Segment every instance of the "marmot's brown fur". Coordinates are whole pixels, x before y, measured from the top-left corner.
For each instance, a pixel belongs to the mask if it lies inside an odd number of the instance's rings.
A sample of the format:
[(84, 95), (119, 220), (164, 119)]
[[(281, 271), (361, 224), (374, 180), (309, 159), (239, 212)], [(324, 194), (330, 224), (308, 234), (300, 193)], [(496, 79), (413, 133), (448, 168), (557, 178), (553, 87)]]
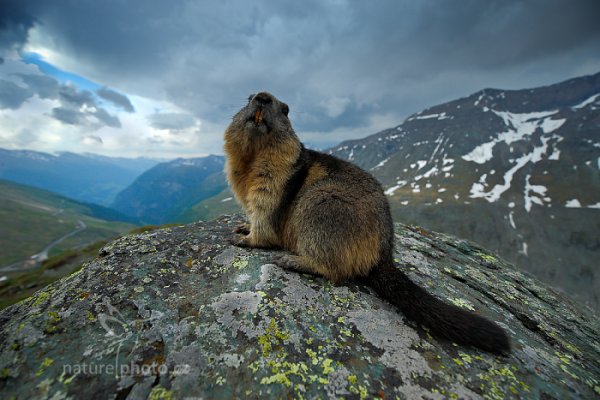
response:
[(380, 295), (398, 307), (411, 319), (424, 324), (439, 335), (460, 343), (476, 346), (495, 353), (506, 353), (511, 350), (508, 336), (500, 327), (484, 318), (438, 300), (413, 283), (393, 262), (393, 225), (388, 202), (378, 181), (357, 166), (329, 155), (305, 149), (295, 133), (288, 118), (289, 107), (270, 94), (263, 92), (250, 96), (247, 104), (235, 116), (225, 132), (226, 174), (235, 197), (242, 205), (250, 222), (249, 230), (235, 244), (250, 247), (283, 248), (291, 253), (275, 258), (274, 263), (284, 268), (321, 275), (335, 282), (362, 277)]

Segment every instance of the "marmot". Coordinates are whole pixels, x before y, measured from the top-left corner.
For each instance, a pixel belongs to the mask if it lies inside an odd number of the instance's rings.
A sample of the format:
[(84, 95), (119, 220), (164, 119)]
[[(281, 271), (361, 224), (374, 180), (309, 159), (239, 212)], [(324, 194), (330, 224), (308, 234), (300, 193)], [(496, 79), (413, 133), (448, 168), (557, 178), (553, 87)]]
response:
[(505, 331), (496, 324), (480, 316), (439, 300), (411, 281), (393, 261), (394, 232), (389, 204), (380, 184), (373, 176), (353, 164), (326, 154), (306, 149), (296, 135), (288, 118), (289, 107), (269, 93), (263, 92), (250, 96), (247, 103), (234, 117), (225, 132), (226, 174), (233, 193), (244, 209), (250, 222), (250, 228), (237, 231), (244, 234), (235, 244), (246, 247), (281, 248), (292, 253), (274, 259), (275, 264), (284, 268), (323, 276), (335, 282), (362, 277), (380, 296), (399, 308), (408, 318), (429, 328), (433, 333), (458, 343), (475, 346), (492, 353), (507, 355), (510, 351), (510, 341)]

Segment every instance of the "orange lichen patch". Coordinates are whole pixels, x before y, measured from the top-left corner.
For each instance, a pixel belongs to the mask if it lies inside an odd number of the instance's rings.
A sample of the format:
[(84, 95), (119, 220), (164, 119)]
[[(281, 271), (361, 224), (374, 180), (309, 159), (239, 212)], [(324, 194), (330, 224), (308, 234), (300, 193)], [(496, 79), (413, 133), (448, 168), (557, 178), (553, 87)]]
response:
[(431, 233), (424, 229), (420, 227), (415, 227), (414, 230), (424, 236), (431, 237)]

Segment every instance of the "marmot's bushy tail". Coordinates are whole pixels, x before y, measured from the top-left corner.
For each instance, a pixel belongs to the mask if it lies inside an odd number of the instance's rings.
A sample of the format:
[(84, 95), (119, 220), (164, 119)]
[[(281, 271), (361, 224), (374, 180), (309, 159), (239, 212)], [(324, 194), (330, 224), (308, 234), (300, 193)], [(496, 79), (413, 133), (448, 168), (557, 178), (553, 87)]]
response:
[(510, 339), (504, 330), (496, 324), (480, 316), (452, 305), (442, 302), (411, 281), (403, 272), (393, 265), (381, 265), (374, 268), (366, 279), (367, 283), (382, 297), (399, 308), (408, 318), (429, 328), (433, 334), (441, 336), (459, 344), (473, 346), (495, 354), (510, 354)]

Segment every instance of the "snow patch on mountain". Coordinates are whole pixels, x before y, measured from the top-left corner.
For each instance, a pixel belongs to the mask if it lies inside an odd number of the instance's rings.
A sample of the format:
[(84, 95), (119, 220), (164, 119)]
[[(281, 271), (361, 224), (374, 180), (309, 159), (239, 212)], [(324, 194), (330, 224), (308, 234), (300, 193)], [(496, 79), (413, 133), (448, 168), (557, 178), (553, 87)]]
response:
[(568, 200), (565, 205), (566, 208), (581, 208), (581, 204), (579, 200), (577, 199), (570, 199), (572, 200)]
[(528, 244), (525, 242), (523, 242), (522, 245), (522, 251), (521, 249), (520, 253), (526, 256), (528, 256)]
[(374, 167), (370, 169), (373, 170), (383, 167), (387, 162), (388, 162), (390, 158), (389, 157), (383, 160)]
[(481, 101), (485, 96), (485, 93), (482, 93), (474, 103), (474, 106), (477, 107)]
[[(434, 142), (434, 143), (438, 143), (437, 144), (428, 161), (429, 162), (431, 162), (434, 158), (442, 146), (442, 145), (444, 142), (444, 138), (443, 133), (440, 133)], [(446, 141), (447, 143), (447, 138)]]
[(424, 178), (428, 178), (432, 176), (437, 175), (439, 170), (438, 169), (438, 168), (434, 166), (424, 174), (423, 175)]
[(508, 215), (509, 222), (512, 228), (516, 230), (516, 223), (515, 225), (513, 214), (514, 216), (514, 211), (511, 211)]
[(491, 110), (498, 116), (503, 119), (504, 123), (510, 130), (498, 134), (496, 138), (489, 142), (484, 143), (476, 147), (469, 153), (462, 156), (463, 160), (483, 164), (491, 160), (493, 156), (493, 149), (496, 144), (504, 142), (508, 145), (514, 142), (519, 141), (532, 134), (540, 127), (545, 134), (550, 133), (559, 128), (566, 122), (566, 119), (560, 119), (554, 120), (548, 117), (557, 113), (557, 110), (544, 112), (522, 113), (515, 113)]
[(445, 111), (441, 113), (433, 114), (422, 115), (418, 115), (408, 118), (407, 121), (420, 120), (434, 119), (441, 120), (448, 119), (452, 119), (455, 117), (447, 115)]
[(530, 212), (533, 203), (544, 206), (544, 201), (549, 202), (552, 200), (548, 197), (546, 195), (547, 188), (542, 185), (532, 185), (530, 182), (531, 174), (526, 175), (524, 193), (524, 207), (527, 212)]
[(416, 163), (412, 163), (410, 164), (410, 168), (413, 169), (416, 167), (418, 171), (419, 170), (422, 169), (427, 163), (427, 161), (425, 160), (417, 160)]
[(395, 191), (402, 187), (406, 185), (408, 183), (405, 181), (397, 181), (396, 185), (393, 186), (389, 188), (384, 191), (384, 194), (389, 196), (393, 195)]
[[(578, 199), (571, 199), (565, 203), (565, 207), (568, 208), (583, 208), (585, 207), (583, 207)], [(600, 209), (600, 202), (597, 203), (588, 205), (585, 208), (598, 209)]]
[(469, 153), (461, 157), (466, 161), (474, 162), (479, 164), (483, 164), (491, 160), (493, 156), (493, 149), (495, 145), (499, 140), (497, 139), (491, 142), (484, 143), (478, 146)]
[(560, 150), (555, 146), (553, 147), (553, 151), (548, 158), (548, 160), (557, 161), (560, 159)]
[(488, 193), (484, 190), (486, 185), (485, 182), (486, 173), (481, 177), (479, 182), (474, 183), (471, 188), (470, 193), (470, 198), (483, 198), (490, 202), (494, 202), (498, 200), (502, 194), (510, 188), (514, 174), (529, 162), (535, 163), (542, 160), (542, 155), (547, 152), (549, 137), (542, 137), (542, 146), (534, 147), (533, 151), (517, 159), (512, 161), (516, 164), (504, 174), (504, 183), (495, 185)]
[(590, 104), (595, 103), (600, 97), (600, 93), (598, 94), (596, 94), (588, 98), (582, 102), (572, 107), (572, 109), (576, 110), (579, 109), (583, 108)]

